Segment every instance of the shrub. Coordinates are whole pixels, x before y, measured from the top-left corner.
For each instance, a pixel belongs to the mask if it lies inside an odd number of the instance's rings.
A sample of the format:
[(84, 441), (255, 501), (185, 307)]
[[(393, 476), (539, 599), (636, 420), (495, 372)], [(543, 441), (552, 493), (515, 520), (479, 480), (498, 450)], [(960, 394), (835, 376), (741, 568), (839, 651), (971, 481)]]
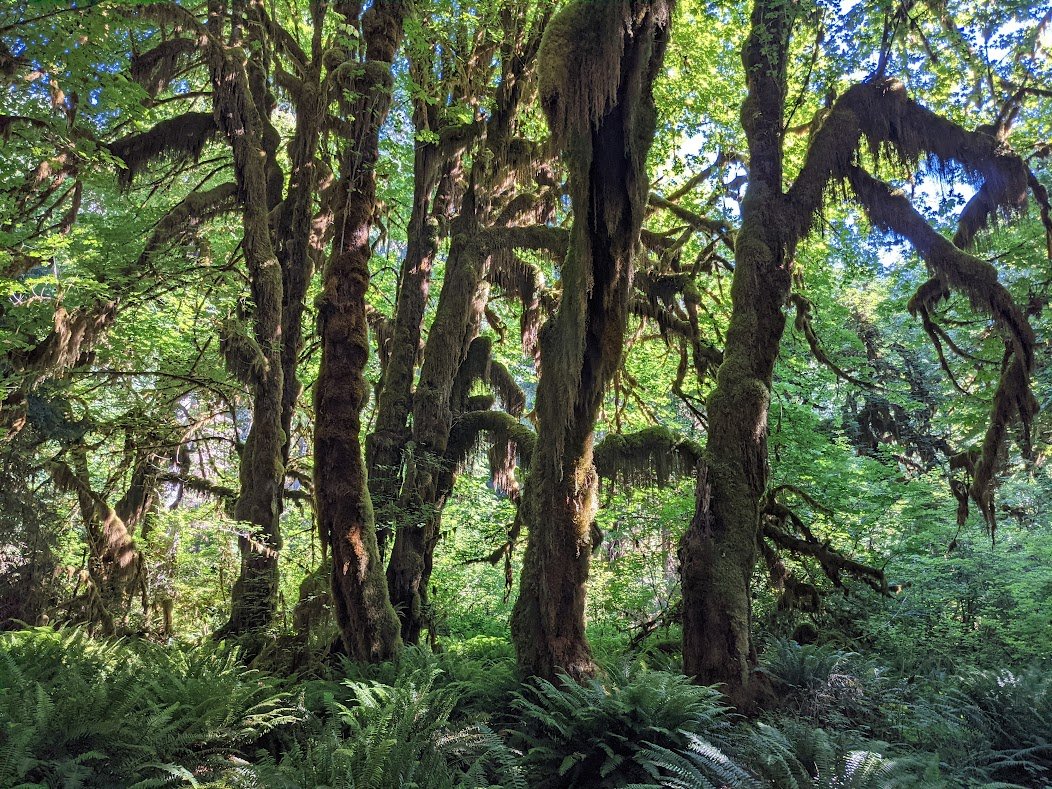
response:
[(648, 767), (654, 753), (688, 748), (691, 734), (714, 741), (730, 731), (731, 719), (718, 691), (712, 688), (692, 685), (684, 676), (669, 673), (641, 671), (631, 675), (613, 676), (607, 686), (595, 679), (580, 686), (564, 676), (558, 686), (536, 678), (514, 697), (513, 706), (518, 711), (520, 731), (512, 733), (512, 742), (525, 752), (524, 760), (532, 786), (551, 787), (624, 786), (654, 777)]
[(502, 786), (526, 789), (514, 756), (495, 733), (483, 725), (452, 725), (450, 718), (454, 705), (452, 692), (434, 687), (439, 672), (419, 670), (397, 677), (392, 686), (373, 681), (345, 681), (351, 700), (346, 704), (329, 697), (330, 718), (318, 734), (290, 747), (279, 761), (263, 754), (256, 765), (244, 765), (233, 772), (232, 779), (240, 787), (344, 787), (348, 789), (399, 789), (404, 786), (425, 789), (488, 787), (496, 780)]

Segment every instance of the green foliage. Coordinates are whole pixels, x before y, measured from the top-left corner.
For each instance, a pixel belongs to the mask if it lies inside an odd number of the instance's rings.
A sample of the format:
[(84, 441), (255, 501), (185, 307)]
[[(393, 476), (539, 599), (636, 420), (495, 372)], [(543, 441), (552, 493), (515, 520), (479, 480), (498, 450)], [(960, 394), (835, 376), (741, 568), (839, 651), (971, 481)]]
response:
[[(406, 647), (397, 661), (371, 665), (354, 663), (341, 657), (336, 675), (352, 681), (376, 682), (394, 686), (414, 676), (429, 675), (432, 686), (453, 698), (455, 714), (469, 716), (487, 716), (506, 708), (512, 694), (519, 684), (515, 672), (514, 650), (505, 639), (487, 636), (476, 637), (452, 643), (444, 651), (434, 652), (426, 647)], [(344, 700), (346, 684), (329, 681), (317, 684), (339, 699)]]
[(969, 744), (967, 750), (958, 746), (953, 750), (960, 761), (957, 768), (976, 780), (1005, 782), (1027, 786), (1047, 782), (1052, 772), (1052, 678), (1046, 670), (1034, 667), (1023, 670), (970, 670), (956, 677), (946, 678), (938, 709), (946, 723), (939, 727), (944, 733), (943, 744), (953, 747), (954, 725)]
[(346, 787), (350, 789), (396, 789), (409, 786), (430, 789), (490, 786), (496, 779), (503, 786), (525, 788), (520, 769), (500, 738), (484, 725), (457, 725), (450, 722), (456, 698), (448, 689), (437, 689), (434, 683), (440, 672), (433, 669), (415, 669), (397, 678), (393, 685), (361, 681), (344, 681), (349, 697), (348, 704), (327, 698), (330, 720), (318, 734), (309, 738), (306, 745), (293, 745), (278, 761), (267, 755), (256, 765), (236, 770), (236, 785), (250, 787)]
[(99, 786), (159, 786), (179, 778), (205, 779), (222, 769), (230, 758), (246, 753), (267, 733), (300, 720), (303, 715), (292, 696), (275, 681), (241, 665), (235, 652), (223, 645), (190, 649), (168, 648), (142, 643), (91, 640), (80, 630), (34, 629), (3, 635), (0, 647), (0, 785)]
[(731, 718), (716, 689), (691, 684), (684, 676), (662, 672), (641, 671), (611, 677), (607, 685), (596, 679), (579, 686), (564, 676), (559, 686), (536, 678), (514, 697), (513, 706), (518, 713), (520, 729), (512, 734), (512, 743), (525, 751), (524, 761), (533, 786), (557, 787), (624, 786), (647, 778), (650, 748), (677, 749), (687, 747), (690, 734), (713, 738), (729, 731)]

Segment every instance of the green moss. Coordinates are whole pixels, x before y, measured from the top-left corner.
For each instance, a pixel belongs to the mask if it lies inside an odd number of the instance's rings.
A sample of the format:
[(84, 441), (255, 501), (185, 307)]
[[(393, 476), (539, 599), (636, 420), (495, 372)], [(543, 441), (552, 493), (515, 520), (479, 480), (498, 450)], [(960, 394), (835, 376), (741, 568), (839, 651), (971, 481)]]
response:
[(624, 48), (625, 31), (630, 21), (631, 4), (623, 0), (577, 0), (563, 7), (546, 28), (537, 59), (539, 91), (555, 140), (561, 142), (573, 135), (587, 130), (615, 101), (621, 77), (621, 59)]
[(667, 485), (672, 481), (693, 475), (703, 450), (699, 444), (659, 425), (646, 428), (632, 434), (610, 434), (597, 444), (594, 451), (594, 461), (597, 473), (602, 478), (628, 485)]

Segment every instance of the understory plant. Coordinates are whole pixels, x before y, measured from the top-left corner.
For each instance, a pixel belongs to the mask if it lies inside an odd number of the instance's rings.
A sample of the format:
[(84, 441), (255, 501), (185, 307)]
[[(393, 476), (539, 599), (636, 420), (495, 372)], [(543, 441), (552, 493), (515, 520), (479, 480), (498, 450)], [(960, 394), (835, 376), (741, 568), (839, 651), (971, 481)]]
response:
[(183, 648), (120, 640), (93, 640), (81, 631), (38, 628), (0, 635), (0, 786), (50, 786), (73, 787), (151, 786), (184, 781), (205, 782), (227, 767), (231, 759), (246, 756), (267, 733), (302, 720), (303, 709), (279, 681), (243, 666), (235, 650), (222, 644)]

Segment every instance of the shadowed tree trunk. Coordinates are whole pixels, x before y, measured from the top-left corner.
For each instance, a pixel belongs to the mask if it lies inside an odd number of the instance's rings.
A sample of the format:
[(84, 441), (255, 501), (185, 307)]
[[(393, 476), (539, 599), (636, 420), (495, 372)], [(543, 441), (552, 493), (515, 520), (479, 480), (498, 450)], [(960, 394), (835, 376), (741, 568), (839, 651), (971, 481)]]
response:
[(282, 358), (282, 317), (283, 289), (281, 269), (271, 239), (268, 207), (274, 203), (267, 170), (269, 138), (258, 91), (253, 91), (247, 64), (247, 52), (238, 27), (232, 26), (230, 46), (219, 39), (219, 21), (213, 13), (209, 20), (205, 56), (212, 79), (214, 114), (219, 128), (230, 144), (233, 155), (237, 195), (242, 208), (243, 250), (249, 275), (253, 309), (253, 335), (235, 346), (241, 354), (227, 360), (252, 391), (252, 423), (242, 451), (239, 476), (240, 490), (233, 516), (246, 526), (248, 533), (240, 537), (241, 569), (231, 595), (231, 617), (218, 635), (235, 635), (264, 628), (273, 620), (277, 589), (277, 556), (281, 546), (279, 520), (284, 482), (283, 448), (285, 439), (281, 424), (281, 404), (284, 390)]
[(315, 260), (323, 255), (322, 245), (331, 216), (324, 210), (317, 217), (312, 210), (319, 179), (315, 160), (326, 110), (326, 92), (322, 85), (322, 38), (324, 3), (311, 3), (314, 29), (309, 62), (304, 65), (304, 73), (297, 84), (298, 91), (294, 98), (296, 109), (296, 127), (289, 145), (290, 173), (286, 197), (276, 210), (275, 231), (275, 249), (281, 266), (283, 289), (282, 318), (282, 350), (283, 384), (281, 423), (285, 441), (282, 454), (284, 465), (288, 465), (291, 449), (293, 416), (302, 389), (296, 373), (303, 342), (302, 321), (307, 290), (314, 271)]
[(484, 257), (476, 239), (478, 223), (474, 186), (469, 186), (461, 211), (452, 227), (453, 240), (446, 266), (438, 308), (427, 339), (419, 382), (413, 398), (413, 456), (406, 459), (405, 484), (406, 493), (401, 503), (406, 519), (396, 532), (387, 573), (387, 581), (392, 603), (399, 609), (402, 637), (406, 643), (417, 644), (426, 618), (426, 595), (425, 559), (437, 538), (441, 506), (439, 481), (444, 471), (444, 457), (453, 415), (450, 399), (456, 375), (473, 335), (469, 333), (475, 292), (484, 275)]
[[(440, 136), (437, 142), (419, 142), (414, 153), (414, 196), (407, 232), (407, 248), (401, 270), (393, 332), (389, 342), (388, 355), (378, 396), (375, 429), (366, 440), (370, 492), (379, 517), (378, 537), (381, 555), (385, 554), (391, 526), (398, 518), (398, 495), (401, 484), (402, 454), (410, 434), (408, 420), (412, 410), (413, 386), (431, 280), (431, 273), (439, 241), (439, 224), (434, 214), (434, 204), (443, 204), (445, 200), (435, 192), (441, 183), (446, 183), (463, 146)], [(419, 98), (413, 107), (416, 131), (438, 134), (439, 108)]]
[(390, 603), (379, 554), (360, 440), (360, 413), (369, 395), (364, 376), (369, 347), (365, 297), (369, 283), (370, 235), (376, 200), (376, 163), (379, 157), (379, 134), (391, 102), (392, 77), (391, 66), (402, 36), (406, 4), (398, 0), (377, 0), (358, 20), (353, 2), (340, 5), (349, 25), (360, 26), (366, 58), (359, 68), (341, 68), (346, 106), (341, 106), (352, 132), (342, 157), (334, 226), (334, 248), (323, 275), (323, 291), (319, 301), (319, 330), (322, 346), (321, 366), (315, 392), (315, 490), (320, 531), (332, 554), (332, 588), (337, 621), (347, 653), (356, 660), (378, 661), (391, 658), (401, 646), (397, 617)]
[(575, 216), (569, 249), (562, 267), (562, 295), (557, 315), (541, 332), (541, 376), (537, 395), (538, 441), (523, 495), (523, 521), (530, 530), (518, 598), (511, 619), (520, 672), (552, 679), (561, 670), (577, 680), (593, 673), (594, 667), (585, 635), (585, 592), (591, 549), (591, 531), (597, 503), (597, 482), (592, 453), (595, 420), (607, 385), (620, 362), (628, 315), (635, 253), (647, 199), (646, 159), (656, 123), (651, 85), (662, 65), (672, 5), (666, 0), (602, 2), (578, 0), (562, 9), (547, 28), (538, 58), (541, 96), (555, 142), (566, 154)]
[[(721, 682), (733, 702), (743, 707), (755, 658), (749, 637), (751, 610), (749, 583), (758, 552), (759, 503), (768, 483), (767, 418), (773, 371), (785, 322), (782, 307), (788, 300), (791, 284), (790, 266), (795, 239), (789, 238), (789, 224), (782, 215), (782, 110), (785, 94), (785, 59), (789, 33), (788, 6), (759, 2), (753, 12), (753, 32), (746, 43), (743, 57), (750, 94), (742, 108), (742, 120), (750, 146), (750, 176), (735, 253), (735, 272), (731, 291), (732, 315), (715, 390), (708, 403), (709, 425), (706, 457), (698, 475), (696, 515), (680, 546), (684, 609), (684, 672), (704, 682)], [(762, 34), (773, 36), (773, 43), (765, 45)]]

